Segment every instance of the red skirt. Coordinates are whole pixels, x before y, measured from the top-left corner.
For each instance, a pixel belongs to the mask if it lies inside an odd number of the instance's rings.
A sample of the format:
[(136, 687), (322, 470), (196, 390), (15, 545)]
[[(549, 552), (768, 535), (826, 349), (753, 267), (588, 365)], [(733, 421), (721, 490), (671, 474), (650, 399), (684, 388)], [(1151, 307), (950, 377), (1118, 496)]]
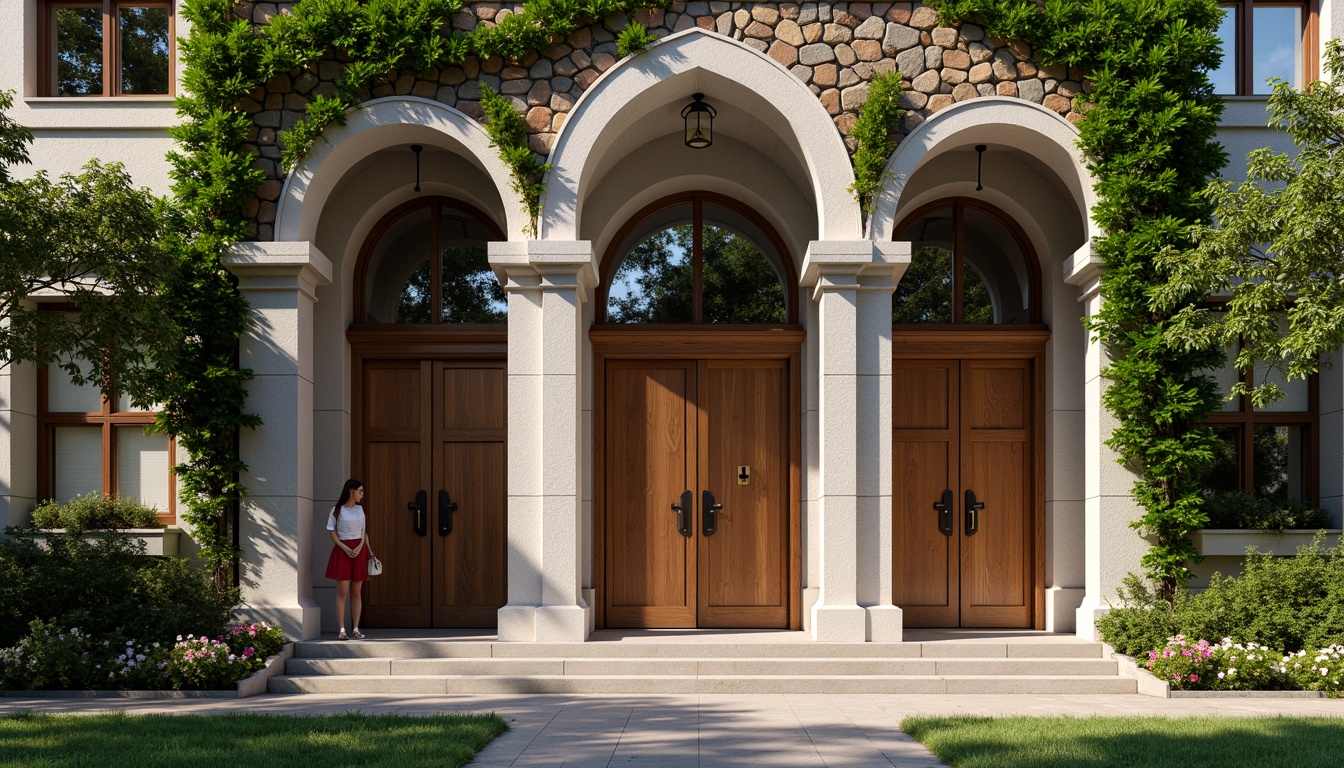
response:
[[(367, 567), (369, 552), (367, 545), (360, 549), (356, 557), (352, 558), (340, 547), (333, 545), (325, 573), (327, 578), (339, 581), (369, 581), (369, 576)], [(341, 540), (349, 548), (353, 549), (361, 543), (362, 539)]]

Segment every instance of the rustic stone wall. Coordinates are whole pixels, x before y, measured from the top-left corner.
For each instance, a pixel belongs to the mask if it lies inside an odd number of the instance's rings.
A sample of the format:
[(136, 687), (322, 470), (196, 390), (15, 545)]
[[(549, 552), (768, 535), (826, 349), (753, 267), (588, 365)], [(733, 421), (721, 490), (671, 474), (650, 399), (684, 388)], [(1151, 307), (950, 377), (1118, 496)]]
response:
[[(1084, 74), (1075, 68), (1039, 66), (1036, 52), (1022, 42), (989, 37), (975, 24), (939, 27), (935, 10), (919, 3), (858, 3), (686, 2), (679, 0), (665, 10), (641, 11), (633, 17), (659, 38), (696, 27), (733, 38), (772, 57), (808, 86), (831, 116), (852, 151), (849, 135), (873, 75), (898, 70), (902, 73), (905, 133), (938, 111), (960, 101), (997, 94), (1039, 103), (1076, 123), (1082, 116), (1072, 102), (1084, 89)], [(483, 113), (479, 104), (481, 82), (512, 99), (525, 116), (534, 152), (548, 153), (570, 110), (586, 88), (618, 60), (614, 34), (626, 26), (625, 16), (582, 29), (517, 63), (471, 56), (460, 66), (421, 74), (397, 73), (365, 93), (366, 99), (407, 94), (438, 100), (480, 120)], [(334, 82), (343, 70), (341, 61), (330, 58), (293, 75), (278, 75), (242, 103), (256, 123), (249, 149), (257, 154), (255, 166), (267, 175), (257, 201), (246, 210), (258, 239), (270, 240), (282, 179), (277, 132), (291, 127), (303, 117), (308, 98), (320, 94), (335, 95)], [(464, 30), (496, 22), (521, 6), (508, 3), (469, 3), (453, 21), (453, 28)], [(234, 12), (262, 26), (292, 3), (240, 3)]]

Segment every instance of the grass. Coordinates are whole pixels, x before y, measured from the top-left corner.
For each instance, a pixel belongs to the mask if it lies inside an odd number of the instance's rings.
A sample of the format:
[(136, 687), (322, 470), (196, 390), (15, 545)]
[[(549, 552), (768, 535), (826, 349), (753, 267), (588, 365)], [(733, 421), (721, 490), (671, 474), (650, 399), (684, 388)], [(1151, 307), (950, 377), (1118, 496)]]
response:
[(453, 768), (464, 765), (482, 748), (509, 727), (496, 715), (440, 715), (424, 717), (350, 714), (304, 717), (248, 714), (213, 716), (129, 715), (54, 715), (22, 713), (0, 717), (0, 768), (73, 768), (77, 766), (180, 768), (319, 766), (329, 768), (380, 766)]
[(1022, 717), (961, 717), (911, 717), (904, 720), (901, 728), (954, 768), (1198, 768), (1205, 766), (1220, 768), (1340, 767), (1344, 748), (1344, 718), (1312, 717), (1123, 717), (1052, 718)]

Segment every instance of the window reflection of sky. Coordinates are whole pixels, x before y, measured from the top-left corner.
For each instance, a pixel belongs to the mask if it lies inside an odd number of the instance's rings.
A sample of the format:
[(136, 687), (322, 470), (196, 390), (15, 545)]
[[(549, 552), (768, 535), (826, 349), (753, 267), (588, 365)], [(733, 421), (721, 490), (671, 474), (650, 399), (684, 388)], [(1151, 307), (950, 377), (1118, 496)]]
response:
[[(608, 308), (615, 306), (617, 301), (627, 300), (639, 290), (639, 280), (644, 277), (645, 271), (629, 261), (624, 261), (612, 280), (608, 293)], [(679, 266), (685, 263), (687, 256), (685, 249), (677, 242), (676, 238), (670, 238), (664, 243), (663, 250), (668, 256), (668, 264)], [(635, 247), (653, 238), (663, 235), (666, 230), (661, 230), (637, 242)]]
[(1223, 55), (1222, 63), (1217, 69), (1209, 72), (1209, 77), (1213, 85), (1215, 94), (1236, 94), (1236, 83), (1235, 76), (1236, 68), (1235, 47), (1236, 33), (1236, 19), (1235, 6), (1221, 6), (1223, 17), (1216, 34), (1222, 42), (1221, 46)]
[(1253, 70), (1254, 92), (1258, 94), (1273, 93), (1267, 81), (1271, 78), (1281, 78), (1294, 87), (1302, 86), (1302, 8), (1298, 6), (1256, 6), (1254, 10), (1253, 29)]

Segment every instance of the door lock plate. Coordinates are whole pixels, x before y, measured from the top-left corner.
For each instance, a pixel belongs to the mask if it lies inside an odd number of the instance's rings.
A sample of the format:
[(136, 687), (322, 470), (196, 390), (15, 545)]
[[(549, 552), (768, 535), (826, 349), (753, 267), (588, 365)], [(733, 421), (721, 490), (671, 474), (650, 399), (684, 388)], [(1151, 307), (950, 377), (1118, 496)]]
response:
[(738, 485), (749, 485), (751, 474), (751, 467), (744, 465), (740, 465), (736, 476)]

